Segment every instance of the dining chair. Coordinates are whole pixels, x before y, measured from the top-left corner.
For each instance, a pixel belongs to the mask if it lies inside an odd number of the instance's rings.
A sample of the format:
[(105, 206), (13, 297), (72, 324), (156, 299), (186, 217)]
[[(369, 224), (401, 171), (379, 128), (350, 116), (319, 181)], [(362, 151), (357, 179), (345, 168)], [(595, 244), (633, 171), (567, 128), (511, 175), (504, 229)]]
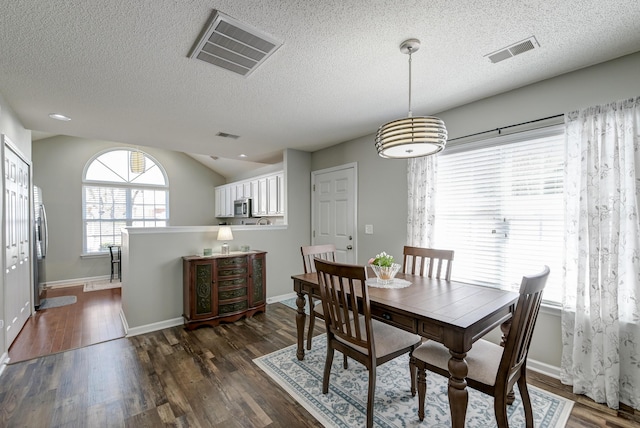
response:
[[(315, 266), (314, 261), (315, 257), (334, 262), (335, 260), (336, 248), (334, 244), (323, 244), (317, 245), (301, 246), (301, 252), (303, 261), (304, 273), (315, 272)], [(312, 336), (315, 325), (315, 321), (316, 315), (322, 319), (324, 318), (321, 302), (314, 302), (312, 295), (308, 294), (309, 310), (309, 327), (307, 335), (307, 349), (310, 350), (312, 342)]]
[[(330, 375), (335, 350), (363, 364), (369, 372), (366, 414), (367, 427), (373, 427), (373, 411), (376, 380), (376, 367), (404, 354), (410, 353), (420, 345), (421, 337), (376, 320), (372, 319), (368, 289), (366, 267), (325, 261), (316, 258), (315, 263), (324, 311), (327, 336), (327, 354), (324, 371), (322, 390), (323, 394), (328, 393)], [(415, 391), (415, 379), (412, 375), (411, 391)]]
[(423, 276), (440, 279), (444, 268), (444, 279), (450, 280), (451, 276), (452, 265), (454, 257), (454, 251), (428, 248), (404, 246), (403, 255), (403, 265), (402, 272), (408, 274)]
[[(526, 427), (533, 428), (533, 413), (526, 380), (526, 360), (542, 298), (542, 293), (549, 274), (549, 269), (546, 265), (541, 273), (523, 277), (520, 288), (520, 295), (510, 323), (510, 327), (503, 346), (481, 339), (474, 343), (465, 358), (468, 365), (467, 386), (494, 397), (494, 411), (498, 428), (508, 428), (507, 412), (506, 405), (513, 403), (512, 394), (513, 385), (517, 382), (524, 407)], [(450, 355), (449, 350), (441, 344), (431, 340), (425, 342), (412, 353), (411, 362), (411, 371), (417, 369), (417, 381), (419, 405), (418, 415), (421, 422), (424, 418), (424, 404), (426, 392), (426, 370), (448, 377), (450, 376), (448, 366)]]
[(117, 268), (117, 277), (121, 282), (121, 247), (117, 245), (109, 245), (109, 249), (111, 261), (111, 269), (110, 282), (112, 282), (114, 278), (116, 270)]

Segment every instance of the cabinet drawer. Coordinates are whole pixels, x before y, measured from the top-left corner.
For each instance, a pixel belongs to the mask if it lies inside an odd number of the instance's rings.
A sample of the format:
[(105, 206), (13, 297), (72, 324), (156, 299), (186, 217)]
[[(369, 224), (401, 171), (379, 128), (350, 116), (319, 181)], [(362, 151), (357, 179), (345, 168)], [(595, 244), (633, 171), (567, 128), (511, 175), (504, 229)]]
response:
[(248, 308), (248, 304), (247, 300), (243, 300), (238, 302), (226, 304), (219, 304), (219, 315), (229, 314), (231, 313), (243, 311)]
[(238, 277), (234, 278), (230, 278), (228, 279), (220, 278), (218, 282), (218, 287), (229, 287), (246, 286), (247, 281), (247, 277)]
[(248, 272), (246, 265), (244, 266), (238, 266), (222, 267), (218, 269), (218, 278), (226, 277), (241, 276), (246, 276)]
[(235, 267), (243, 265), (246, 265), (246, 257), (242, 256), (238, 257), (230, 257), (217, 259), (218, 270), (219, 269), (223, 269), (227, 267)]
[(371, 308), (371, 312), (373, 317), (378, 319), (384, 322), (395, 326), (405, 330), (413, 332), (417, 332), (416, 324), (415, 319), (412, 318), (393, 311), (385, 310), (378, 308)]
[(246, 286), (241, 288), (223, 289), (218, 290), (218, 296), (219, 300), (223, 305), (223, 301), (234, 299), (247, 296), (247, 290)]

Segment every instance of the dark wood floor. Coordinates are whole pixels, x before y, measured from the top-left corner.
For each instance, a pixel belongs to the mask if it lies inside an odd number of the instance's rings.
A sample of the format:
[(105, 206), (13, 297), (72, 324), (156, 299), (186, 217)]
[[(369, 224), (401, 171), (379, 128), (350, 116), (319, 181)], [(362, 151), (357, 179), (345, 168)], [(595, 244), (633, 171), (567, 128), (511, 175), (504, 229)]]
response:
[[(320, 424), (287, 393), (279, 387), (253, 363), (253, 359), (295, 343), (294, 310), (278, 303), (268, 305), (267, 312), (234, 323), (188, 331), (180, 326), (129, 338), (123, 338), (9, 365), (0, 377), (0, 427), (156, 427), (163, 426), (186, 427), (316, 427)], [(532, 375), (529, 383), (577, 401), (567, 427), (638, 427), (638, 420), (633, 422), (602, 405), (598, 405), (583, 397), (576, 396), (554, 379)], [(324, 330), (320, 325), (315, 332), (320, 333)]]
[(121, 288), (83, 292), (83, 285), (45, 290), (42, 297), (47, 298), (65, 296), (76, 296), (77, 302), (73, 304), (39, 311), (29, 319), (12, 345), (9, 350), (10, 363), (12, 363), (94, 344), (123, 337), (125, 333), (120, 316), (121, 302)]

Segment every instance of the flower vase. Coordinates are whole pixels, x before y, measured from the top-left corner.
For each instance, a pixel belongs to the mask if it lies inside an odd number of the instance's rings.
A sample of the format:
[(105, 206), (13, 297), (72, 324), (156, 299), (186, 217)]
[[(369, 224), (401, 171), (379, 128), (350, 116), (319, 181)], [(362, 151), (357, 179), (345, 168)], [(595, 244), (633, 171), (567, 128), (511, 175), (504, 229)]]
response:
[(374, 272), (377, 278), (377, 281), (379, 284), (386, 285), (393, 283), (395, 276), (399, 270), (401, 266), (394, 262), (391, 266), (386, 266), (370, 265)]

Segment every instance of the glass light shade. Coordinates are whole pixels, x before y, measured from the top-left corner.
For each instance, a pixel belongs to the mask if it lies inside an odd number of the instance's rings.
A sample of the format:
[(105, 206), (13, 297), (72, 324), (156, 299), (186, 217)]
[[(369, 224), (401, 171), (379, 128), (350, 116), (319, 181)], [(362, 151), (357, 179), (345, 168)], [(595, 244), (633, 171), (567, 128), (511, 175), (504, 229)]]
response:
[(220, 227), (218, 231), (217, 240), (222, 241), (226, 241), (233, 240), (233, 237), (231, 228), (227, 226), (222, 226), (224, 227)]
[(444, 122), (437, 117), (425, 116), (409, 117), (397, 120), (384, 124), (379, 128), (375, 139), (375, 143), (379, 156), (386, 158), (411, 158), (424, 156), (434, 154), (442, 151), (445, 147), (447, 139), (447, 131)]
[(137, 151), (131, 151), (130, 154), (130, 169), (132, 173), (140, 174), (145, 172), (145, 156), (143, 152)]

